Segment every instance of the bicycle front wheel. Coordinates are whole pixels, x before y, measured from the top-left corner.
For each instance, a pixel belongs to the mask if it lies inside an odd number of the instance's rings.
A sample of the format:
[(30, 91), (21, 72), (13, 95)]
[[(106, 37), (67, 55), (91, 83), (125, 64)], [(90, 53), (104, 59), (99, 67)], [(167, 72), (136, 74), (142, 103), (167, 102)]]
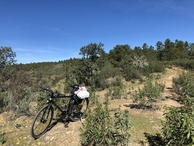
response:
[(47, 105), (41, 109), (40, 110), (35, 117), (33, 123), (32, 122), (31, 133), (32, 137), (35, 139), (39, 138), (40, 136), (47, 132), (47, 130), (49, 126), (50, 125), (53, 118), (54, 110), (52, 106), (48, 105)]
[(89, 103), (89, 99), (87, 98), (85, 98), (85, 100), (84, 98), (80, 104), (74, 104), (72, 108), (72, 111), (69, 117), (71, 121), (75, 122), (76, 121), (80, 120), (80, 119), (85, 117), (86, 116)]

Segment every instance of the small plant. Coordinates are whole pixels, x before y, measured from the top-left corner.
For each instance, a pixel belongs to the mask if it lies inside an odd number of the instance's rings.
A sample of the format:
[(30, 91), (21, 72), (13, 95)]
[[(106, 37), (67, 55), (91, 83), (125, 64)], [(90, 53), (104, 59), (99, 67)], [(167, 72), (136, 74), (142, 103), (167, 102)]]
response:
[(175, 92), (179, 95), (181, 100), (182, 100), (188, 96), (190, 97), (194, 97), (194, 81), (193, 83), (194, 77), (194, 73), (192, 72), (188, 72), (180, 74), (178, 78), (174, 78), (173, 81), (173, 88)]
[(0, 135), (0, 144), (4, 144), (5, 142), (5, 133), (1, 134)]
[(183, 106), (179, 107), (175, 107), (167, 108), (164, 115), (165, 115), (165, 121), (162, 121), (162, 124), (163, 128), (162, 128), (165, 144), (166, 142), (166, 146), (176, 146), (174, 145), (181, 146), (193, 146), (194, 142), (194, 102), (193, 98), (188, 98), (184, 99)]
[(153, 85), (153, 83), (152, 79), (148, 79), (148, 80), (149, 81), (145, 82), (144, 87), (143, 89), (138, 88), (138, 91), (135, 91), (134, 95), (133, 93), (133, 101), (134, 103), (138, 103), (140, 106), (145, 107), (153, 107), (153, 103), (155, 103), (161, 96), (161, 94), (164, 90), (165, 85), (161, 83), (157, 82), (156, 81)]
[(82, 146), (94, 146), (92, 145), (99, 146), (105, 146), (109, 145), (113, 146), (120, 145), (127, 146), (128, 144), (130, 135), (129, 130), (131, 126), (130, 124), (128, 111), (121, 111), (120, 108), (116, 110), (113, 117), (112, 117), (110, 112), (108, 108), (108, 104), (103, 105), (98, 103), (97, 107), (93, 111), (87, 112), (89, 113), (83, 126), (80, 130), (81, 132), (80, 137), (81, 135), (81, 142)]
[(126, 111), (121, 111), (120, 107), (117, 109), (116, 110), (114, 114), (114, 119), (113, 117), (114, 121), (115, 131), (113, 142), (113, 145), (125, 145), (127, 146), (129, 141), (130, 136), (129, 129), (131, 128), (131, 124), (129, 120), (130, 119), (129, 115), (129, 111), (125, 110)]
[(109, 97), (110, 96), (112, 100), (117, 99), (121, 99), (122, 97), (127, 98), (127, 96), (126, 91), (127, 93), (126, 89), (125, 91), (126, 87), (123, 83), (118, 86), (113, 87), (109, 88), (109, 89), (105, 95), (107, 97)]

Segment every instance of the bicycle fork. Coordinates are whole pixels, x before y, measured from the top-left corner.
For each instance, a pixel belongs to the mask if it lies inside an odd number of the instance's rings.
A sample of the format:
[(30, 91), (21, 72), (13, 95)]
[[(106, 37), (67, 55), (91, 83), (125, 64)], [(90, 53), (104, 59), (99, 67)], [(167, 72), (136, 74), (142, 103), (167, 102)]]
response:
[(50, 112), (50, 107), (49, 105), (45, 111), (44, 111), (40, 120), (41, 123), (46, 123), (47, 120), (49, 116)]

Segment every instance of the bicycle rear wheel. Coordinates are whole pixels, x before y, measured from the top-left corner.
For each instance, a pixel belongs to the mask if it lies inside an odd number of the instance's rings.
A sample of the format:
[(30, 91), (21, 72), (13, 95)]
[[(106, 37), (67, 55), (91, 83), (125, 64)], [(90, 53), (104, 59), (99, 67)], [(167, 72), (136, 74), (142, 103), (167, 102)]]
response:
[(85, 98), (85, 100), (84, 98), (80, 104), (74, 104), (72, 108), (72, 111), (69, 117), (70, 120), (74, 122), (80, 120), (80, 119), (85, 117), (86, 116), (89, 103), (89, 99), (87, 98)]
[(39, 110), (39, 111), (35, 117), (33, 123), (32, 122), (31, 133), (32, 137), (35, 139), (39, 138), (40, 136), (47, 132), (47, 130), (49, 126), (50, 125), (53, 118), (54, 110), (52, 106), (48, 105), (46, 105), (46, 106)]

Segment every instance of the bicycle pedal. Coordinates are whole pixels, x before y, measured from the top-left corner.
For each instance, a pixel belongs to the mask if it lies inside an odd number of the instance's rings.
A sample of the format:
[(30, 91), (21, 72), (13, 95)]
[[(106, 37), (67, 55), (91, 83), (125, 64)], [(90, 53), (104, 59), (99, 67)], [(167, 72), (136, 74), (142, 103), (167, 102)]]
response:
[(68, 126), (69, 122), (65, 122), (64, 125), (65, 129), (66, 128), (70, 127)]
[(81, 123), (83, 123), (83, 119), (81, 115), (80, 114), (80, 119)]

